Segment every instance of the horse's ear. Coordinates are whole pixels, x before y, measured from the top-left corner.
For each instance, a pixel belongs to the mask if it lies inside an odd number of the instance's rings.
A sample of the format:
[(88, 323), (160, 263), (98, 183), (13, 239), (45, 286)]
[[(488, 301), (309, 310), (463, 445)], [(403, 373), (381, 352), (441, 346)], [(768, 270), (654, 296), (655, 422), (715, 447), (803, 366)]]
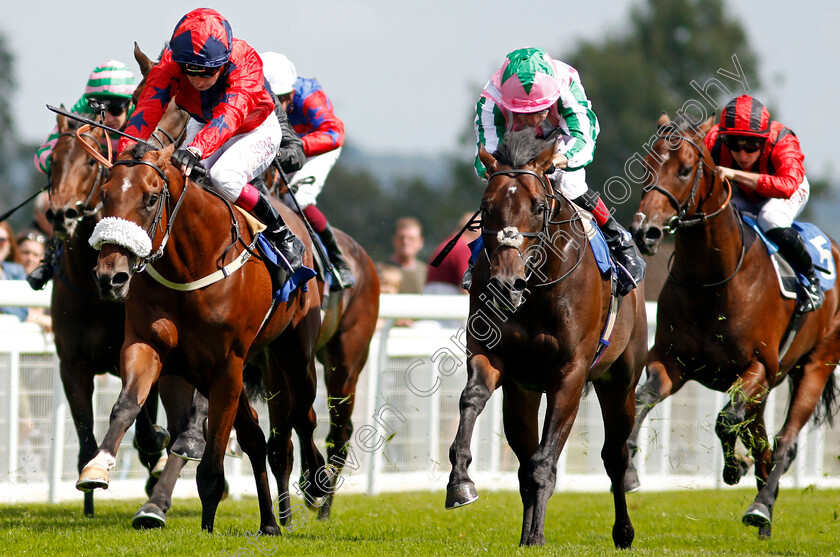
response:
[(175, 149), (175, 144), (170, 144), (170, 145), (166, 147), (159, 151), (161, 157), (165, 158), (166, 160), (170, 159)]
[(700, 125), (699, 130), (704, 137), (709, 131), (710, 131), (714, 124), (715, 119), (715, 115), (714, 113), (708, 118)]
[(538, 155), (534, 161), (537, 168), (543, 172), (552, 166), (554, 157), (557, 149), (558, 140), (556, 140), (551, 142), (551, 146)]
[(482, 163), (486, 168), (485, 177), (489, 174), (491, 174), (496, 171), (498, 163), (494, 157), (489, 153), (485, 149), (483, 145), (479, 149), (479, 158)]
[(59, 133), (64, 133), (68, 131), (68, 122), (67, 117), (62, 114), (57, 114), (57, 128)]
[(670, 124), (670, 119), (667, 113), (663, 111), (660, 116), (657, 122), (657, 128), (661, 128), (666, 126), (669, 122)]
[(137, 42), (134, 42), (134, 57), (140, 67), (141, 72), (143, 76), (146, 76), (150, 70), (154, 66), (154, 62), (145, 55), (140, 48)]

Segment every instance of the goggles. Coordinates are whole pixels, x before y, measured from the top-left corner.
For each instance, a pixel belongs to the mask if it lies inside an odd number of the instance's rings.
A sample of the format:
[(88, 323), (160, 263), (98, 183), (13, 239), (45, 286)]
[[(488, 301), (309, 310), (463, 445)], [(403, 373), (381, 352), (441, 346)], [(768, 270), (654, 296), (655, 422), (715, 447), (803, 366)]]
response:
[(88, 101), (88, 105), (96, 112), (106, 111), (114, 116), (119, 116), (126, 111), (131, 101), (130, 99), (116, 98), (90, 98)]
[(213, 77), (221, 68), (221, 66), (209, 67), (186, 63), (178, 63), (180, 70), (186, 75), (198, 77)]
[(758, 138), (739, 136), (724, 136), (723, 141), (724, 143), (731, 152), (743, 151), (749, 153), (753, 153), (761, 149), (765, 141), (764, 139)]

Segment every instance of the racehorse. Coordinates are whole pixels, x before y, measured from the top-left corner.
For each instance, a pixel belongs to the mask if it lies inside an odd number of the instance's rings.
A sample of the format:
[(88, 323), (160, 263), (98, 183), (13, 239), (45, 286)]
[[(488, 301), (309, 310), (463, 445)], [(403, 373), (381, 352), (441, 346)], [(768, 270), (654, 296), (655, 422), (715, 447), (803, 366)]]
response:
[[(236, 426), (239, 444), (250, 459), (257, 485), (261, 533), (278, 534), (266, 475), (266, 441), (243, 387), (243, 364), (248, 360), (263, 367), (272, 427), (268, 454), (282, 497), (288, 493), (290, 434), (293, 426), (303, 441), (304, 467), (313, 481), (304, 486), (306, 496), (317, 499), (326, 493), (319, 473), (326, 463), (314, 444), (315, 414), (311, 407), (315, 396), (314, 356), (320, 325), (319, 297), (314, 280), (308, 279), (284, 301), (274, 303), (271, 274), (256, 252), (244, 215), (210, 191), (186, 181), (170, 161), (174, 145), (158, 151), (140, 143), (116, 160), (108, 181), (102, 186), (103, 219), (90, 240), (101, 247), (95, 273), (103, 297), (126, 300), (126, 335), (119, 362), (123, 387), (112, 412), (110, 426), (95, 458), (85, 466), (76, 485), (81, 489), (106, 488), (119, 443), (145, 400), (153, 383), (162, 375), (178, 372), (209, 399), (207, 446), (197, 470), (197, 485), (202, 504), (202, 530), (213, 531), (216, 510), (224, 489), (224, 454), (231, 428)], [(286, 222), (307, 246), (303, 264), (312, 267), (312, 246), (301, 223), (288, 208), (279, 207)], [(218, 227), (207, 223), (227, 223)], [(204, 286), (192, 287), (199, 280)]]
[[(326, 439), (327, 460), (333, 468), (331, 477), (333, 484), (319, 503), (319, 519), (328, 519), (339, 476), (348, 456), (348, 443), (353, 433), (352, 414), (354, 407), (357, 382), (368, 357), (370, 343), (376, 328), (378, 317), (380, 290), (378, 276), (373, 262), (363, 247), (350, 236), (339, 229), (334, 229), (338, 244), (350, 266), (355, 282), (353, 287), (335, 292), (329, 292), (330, 284), (319, 281), (319, 288), (322, 292), (322, 306), (323, 318), (316, 356), (323, 366), (330, 416), (329, 432)], [(280, 181), (276, 174), (277, 170), (272, 164), (265, 181), (273, 186)], [(288, 515), (281, 512), (281, 522)]]
[[(46, 214), (53, 226), (54, 234), (63, 241), (51, 298), (51, 311), (56, 348), (60, 361), (60, 375), (79, 440), (78, 471), (96, 454), (97, 446), (93, 431), (94, 419), (92, 401), (95, 375), (109, 372), (118, 372), (119, 351), (123, 341), (124, 305), (101, 300), (90, 271), (96, 260), (97, 253), (87, 242), (98, 220), (99, 187), (104, 177), (104, 169), (85, 151), (81, 142), (86, 142), (98, 152), (103, 130), (97, 128), (76, 138), (77, 125), (60, 114), (57, 120), (59, 137), (51, 155), (50, 207)], [(157, 385), (137, 422), (135, 441), (141, 461), (151, 473), (146, 488), (150, 494), (167, 460), (162, 452), (166, 447), (168, 435), (154, 426), (157, 412)], [(185, 420), (178, 418), (189, 406), (192, 388), (175, 380), (161, 395), (168, 410), (170, 429), (176, 436), (183, 429)], [(93, 493), (85, 493), (83, 510), (86, 516), (94, 516)], [(185, 407), (181, 396), (187, 396)]]
[[(504, 392), (503, 417), (506, 436), (520, 463), (519, 482), (524, 511), (520, 544), (541, 545), (545, 543), (544, 525), (547, 502), (555, 487), (558, 458), (572, 427), (586, 383), (591, 381), (599, 398), (605, 426), (605, 441), (601, 454), (612, 485), (616, 519), (611, 533), (616, 547), (629, 549), (635, 536), (622, 487), (630, 453), (625, 443), (633, 425), (634, 391), (646, 354), (646, 316), (641, 286), (624, 298), (615, 315), (610, 278), (603, 277), (583, 238), (583, 220), (566, 198), (556, 192), (546, 175), (556, 149), (555, 143), (535, 138), (531, 129), (507, 134), (495, 157), (482, 150), (479, 157), (487, 169), (488, 183), (480, 206), (485, 247), (476, 264), (470, 295), (470, 316), (467, 323), (468, 380), (460, 398), (460, 422), (450, 452), (451, 472), (447, 488), (446, 509), (473, 503), (479, 497), (466, 470), (471, 461), (470, 441), (476, 419), (494, 390), (501, 386)], [(541, 439), (537, 415), (542, 391), (546, 394), (547, 407)], [(601, 335), (614, 324), (611, 334)]]
[[(640, 250), (653, 255), (665, 234), (675, 232), (675, 249), (669, 275), (658, 300), (656, 338), (647, 361), (648, 379), (637, 392), (637, 416), (629, 444), (635, 453), (640, 426), (652, 407), (677, 391), (691, 379), (711, 389), (730, 394), (731, 399), (718, 415), (715, 430), (723, 446), (725, 484), (736, 484), (751, 465), (750, 460), (734, 451), (739, 436), (754, 458), (758, 495), (742, 517), (745, 524), (759, 527), (759, 537), (770, 537), (772, 512), (782, 473), (788, 469), (796, 455), (797, 435), (821, 403), (830, 422), (837, 390), (833, 373), (840, 357), (839, 282), (827, 293), (823, 308), (803, 315), (796, 325), (799, 329), (786, 351), (782, 348), (794, 316), (795, 301), (782, 299), (772, 263), (764, 246), (750, 227), (746, 227), (729, 201), (733, 185), (722, 182), (702, 138), (713, 125), (713, 117), (702, 123), (680, 116), (672, 123), (664, 113), (657, 123), (657, 138), (645, 160), (648, 168), (648, 182), (631, 229)], [(791, 398), (786, 420), (772, 447), (768, 440), (763, 414), (768, 394), (787, 377), (791, 378)], [(627, 475), (627, 490), (639, 487), (635, 467)], [(840, 263), (838, 245), (832, 240), (830, 254), (836, 265)]]

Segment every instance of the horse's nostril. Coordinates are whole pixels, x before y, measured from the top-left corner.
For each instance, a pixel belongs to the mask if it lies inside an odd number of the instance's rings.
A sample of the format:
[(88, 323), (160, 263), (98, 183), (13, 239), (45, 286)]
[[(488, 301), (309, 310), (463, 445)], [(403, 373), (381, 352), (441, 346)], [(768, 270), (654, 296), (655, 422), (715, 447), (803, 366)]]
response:
[(116, 287), (120, 287), (124, 285), (128, 282), (129, 278), (129, 274), (125, 272), (118, 272), (113, 276), (111, 281), (112, 285)]
[(64, 214), (64, 218), (68, 220), (74, 220), (78, 218), (78, 212), (74, 209), (67, 209)]
[(54, 211), (50, 208), (46, 210), (45, 215), (46, 218), (48, 222), (53, 223), (54, 219), (55, 219), (55, 215)]
[(527, 286), (527, 282), (523, 279), (522, 278), (518, 278), (514, 280), (513, 287), (512, 287), (515, 292), (520, 292), (524, 291)]
[(647, 242), (653, 243), (661, 239), (662, 235), (661, 229), (654, 227), (650, 227), (645, 233), (644, 237)]

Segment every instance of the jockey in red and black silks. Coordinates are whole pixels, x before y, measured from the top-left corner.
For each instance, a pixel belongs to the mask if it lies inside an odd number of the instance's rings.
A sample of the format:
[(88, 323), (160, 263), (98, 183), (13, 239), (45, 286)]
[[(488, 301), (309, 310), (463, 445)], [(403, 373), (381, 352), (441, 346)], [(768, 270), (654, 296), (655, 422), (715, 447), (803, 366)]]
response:
[[(221, 196), (248, 211), (267, 226), (265, 235), (275, 246), (288, 271), (293, 272), (300, 267), (304, 246), (287, 227), (269, 199), (248, 183), (267, 169), (273, 160), (281, 141), (282, 131), (274, 112), (274, 101), (264, 76), (262, 60), (254, 49), (244, 41), (234, 38), (228, 21), (214, 10), (201, 7), (186, 14), (178, 23), (160, 61), (151, 69), (134, 113), (128, 123), (125, 132), (144, 140), (150, 137), (171, 100), (190, 114), (183, 148), (173, 153), (173, 161), (187, 177), (195, 166), (201, 164), (207, 169), (211, 185)], [(132, 143), (124, 137), (120, 144), (120, 152)]]
[(801, 213), (810, 196), (810, 187), (803, 165), (804, 158), (799, 141), (793, 131), (771, 118), (768, 110), (761, 102), (747, 95), (743, 95), (730, 101), (724, 108), (719, 121), (706, 135), (704, 141), (718, 167), (719, 176), (730, 180), (739, 187), (733, 192), (732, 203), (737, 208), (757, 215), (759, 228), (778, 246), (780, 252), (809, 283), (806, 288), (808, 299), (802, 300), (797, 311), (806, 312), (819, 308), (824, 300), (817, 275), (803, 239), (793, 225), (793, 219)]

